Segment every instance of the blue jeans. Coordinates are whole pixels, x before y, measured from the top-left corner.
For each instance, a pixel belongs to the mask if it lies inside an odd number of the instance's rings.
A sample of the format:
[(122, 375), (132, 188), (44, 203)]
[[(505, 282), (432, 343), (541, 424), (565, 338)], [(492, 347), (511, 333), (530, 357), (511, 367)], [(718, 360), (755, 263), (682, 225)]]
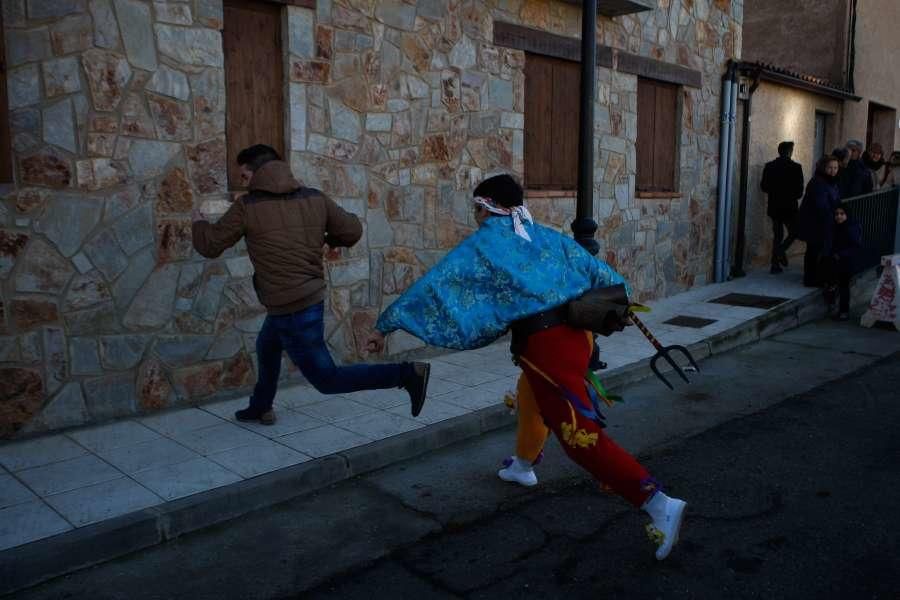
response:
[(365, 364), (341, 367), (336, 366), (325, 344), (323, 314), (325, 304), (319, 303), (292, 314), (267, 316), (257, 338), (256, 345), (259, 369), (258, 378), (250, 403), (251, 408), (271, 409), (277, 388), (281, 365), (282, 352), (285, 351), (304, 376), (315, 389), (324, 394), (338, 394), (370, 389), (399, 388), (414, 372), (411, 363), (369, 365)]

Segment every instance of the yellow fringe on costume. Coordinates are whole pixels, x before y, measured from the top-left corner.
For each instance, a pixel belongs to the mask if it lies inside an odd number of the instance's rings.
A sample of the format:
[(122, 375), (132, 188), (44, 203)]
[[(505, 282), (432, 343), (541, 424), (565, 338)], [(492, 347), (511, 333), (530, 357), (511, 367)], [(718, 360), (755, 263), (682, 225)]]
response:
[(574, 430), (573, 426), (565, 422), (561, 424), (563, 440), (572, 447), (578, 447), (585, 448), (591, 446), (596, 445), (598, 438), (598, 433), (592, 433), (588, 434), (585, 429)]

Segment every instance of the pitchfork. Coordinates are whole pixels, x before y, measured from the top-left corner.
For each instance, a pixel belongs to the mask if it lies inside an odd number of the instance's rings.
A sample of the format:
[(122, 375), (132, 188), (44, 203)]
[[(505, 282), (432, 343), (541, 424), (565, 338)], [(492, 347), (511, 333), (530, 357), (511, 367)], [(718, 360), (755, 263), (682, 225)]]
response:
[(651, 360), (650, 366), (655, 375), (670, 389), (674, 391), (674, 388), (661, 373), (656, 364), (659, 359), (663, 358), (671, 365), (674, 370), (686, 383), (691, 383), (684, 371), (675, 361), (670, 355), (670, 352), (675, 351), (681, 352), (687, 359), (691, 366), (686, 368), (700, 373), (699, 367), (686, 347), (678, 345), (663, 346), (653, 335), (646, 326), (637, 316), (634, 311), (637, 310), (646, 309), (639, 305), (633, 305), (629, 307), (629, 315), (630, 319), (647, 338), (657, 351)]

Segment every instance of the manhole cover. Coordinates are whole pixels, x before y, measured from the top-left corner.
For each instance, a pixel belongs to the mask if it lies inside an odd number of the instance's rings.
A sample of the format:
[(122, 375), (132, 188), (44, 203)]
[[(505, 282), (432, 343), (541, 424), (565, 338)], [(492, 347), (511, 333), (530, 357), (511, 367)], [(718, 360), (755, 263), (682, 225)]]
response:
[(691, 316), (680, 315), (663, 322), (664, 324), (668, 324), (683, 327), (699, 329), (716, 322), (716, 319), (709, 319)]
[(790, 300), (786, 298), (759, 295), (735, 293), (731, 293), (708, 301), (708, 302), (735, 306), (765, 309), (770, 309)]

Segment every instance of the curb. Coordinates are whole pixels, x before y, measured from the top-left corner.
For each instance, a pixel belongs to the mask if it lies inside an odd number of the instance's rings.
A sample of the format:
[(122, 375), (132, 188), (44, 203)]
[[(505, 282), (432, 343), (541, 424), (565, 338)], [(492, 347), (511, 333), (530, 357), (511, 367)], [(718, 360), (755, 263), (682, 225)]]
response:
[[(12, 548), (0, 552), (0, 595), (6, 595), (60, 576), (164, 543), (185, 534), (228, 521), (253, 511), (280, 503), (356, 476), (513, 424), (514, 420), (503, 403), (382, 440), (225, 486)], [(697, 361), (741, 347), (823, 317), (824, 307), (817, 291), (811, 290), (809, 294), (787, 302), (756, 318), (687, 347)], [(616, 389), (652, 376), (649, 358), (604, 373), (603, 381), (607, 388)], [(860, 277), (854, 286), (873, 287), (878, 281)]]

